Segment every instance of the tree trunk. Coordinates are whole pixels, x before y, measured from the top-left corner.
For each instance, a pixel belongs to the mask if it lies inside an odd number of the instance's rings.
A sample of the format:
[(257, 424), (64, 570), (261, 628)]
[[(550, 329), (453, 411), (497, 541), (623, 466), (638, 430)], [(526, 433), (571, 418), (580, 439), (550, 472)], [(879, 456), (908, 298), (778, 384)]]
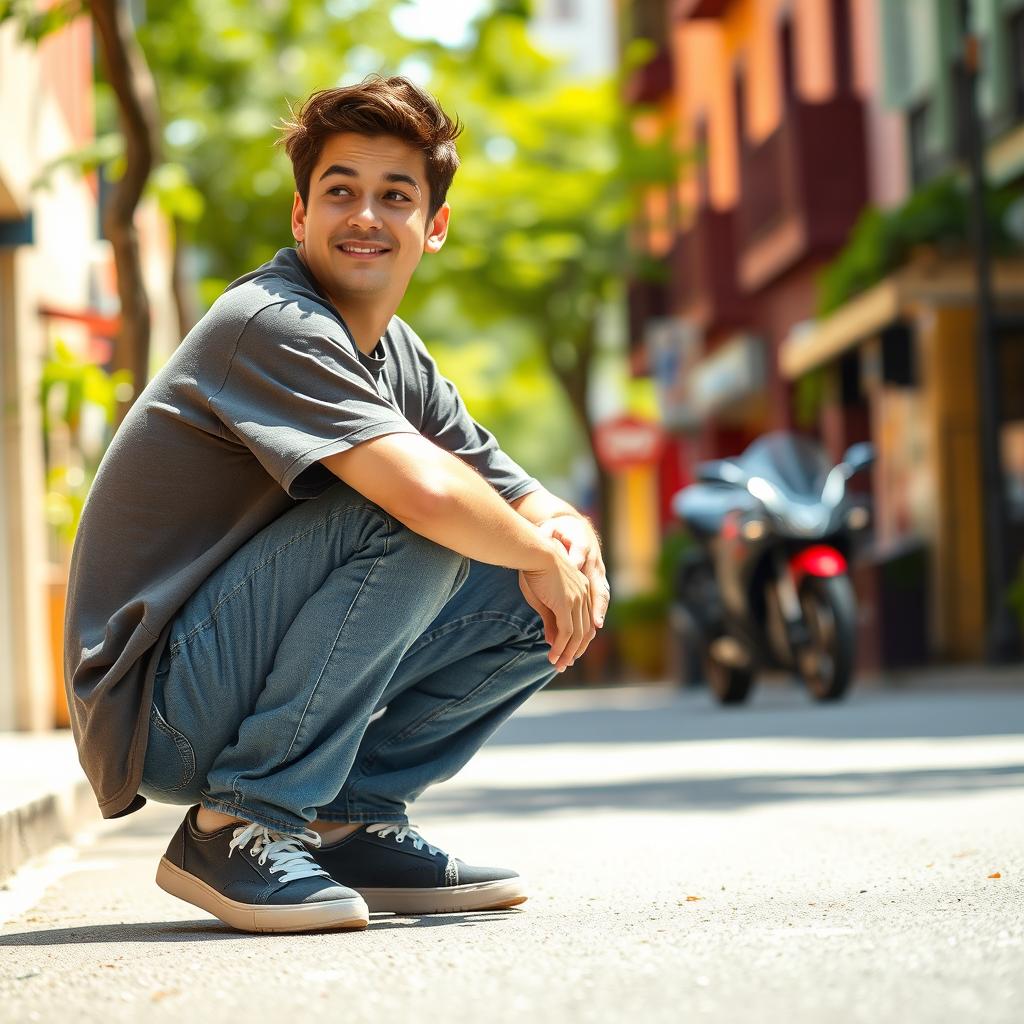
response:
[(150, 308), (144, 282), (134, 215), (150, 173), (160, 154), (159, 115), (154, 81), (136, 38), (126, 3), (122, 0), (87, 0), (100, 43), (106, 76), (117, 97), (120, 124), (125, 143), (125, 172), (115, 186), (104, 216), (104, 231), (113, 246), (120, 302), (120, 331), (114, 347), (113, 369), (129, 369), (133, 375), (134, 396), (129, 401), (119, 403), (116, 420), (118, 426), (147, 381), (150, 344)]
[(193, 299), (192, 283), (186, 270), (186, 247), (183, 240), (184, 226), (180, 218), (174, 218), (174, 237), (172, 271), (172, 288), (178, 324), (179, 339), (183, 339), (196, 323), (195, 306)]
[[(572, 411), (585, 438), (592, 457), (596, 476), (596, 523), (603, 545), (606, 549), (611, 545), (612, 504), (611, 499), (611, 478), (598, 459), (587, 408), (591, 371), (596, 343), (596, 321), (590, 321), (585, 326), (581, 334), (575, 341), (576, 363), (571, 369), (558, 366), (552, 356), (554, 339), (547, 339), (544, 348), (551, 371), (567, 395)], [(611, 558), (606, 556), (605, 561), (610, 569)]]

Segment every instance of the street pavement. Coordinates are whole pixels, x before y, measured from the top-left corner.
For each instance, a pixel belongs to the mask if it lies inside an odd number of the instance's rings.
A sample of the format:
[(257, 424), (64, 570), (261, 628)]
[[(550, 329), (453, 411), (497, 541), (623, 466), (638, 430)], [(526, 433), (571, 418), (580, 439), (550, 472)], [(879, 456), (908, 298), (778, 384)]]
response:
[(1015, 1022), (1024, 1015), (1024, 685), (985, 692), (863, 689), (839, 706), (815, 706), (794, 686), (778, 683), (760, 689), (747, 708), (718, 709), (705, 694), (649, 687), (544, 692), (532, 700), (458, 776), (422, 797), (413, 817), (429, 840), (469, 861), (514, 866), (530, 879), (534, 896), (522, 907), (503, 912), (412, 917), (374, 916), (366, 932), (257, 937), (238, 933), (154, 886), (156, 864), (184, 809), (153, 805), (126, 819), (104, 823), (18, 872), (0, 894), (0, 1021), (187, 1021), (283, 1020), (530, 1022), (714, 1021), (719, 1022)]

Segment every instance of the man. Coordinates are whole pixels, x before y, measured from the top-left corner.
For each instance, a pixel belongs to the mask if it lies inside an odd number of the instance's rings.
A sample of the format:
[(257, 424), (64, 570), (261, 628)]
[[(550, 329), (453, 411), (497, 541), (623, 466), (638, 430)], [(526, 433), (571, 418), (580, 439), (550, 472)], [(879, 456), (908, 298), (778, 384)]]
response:
[(445, 195), (459, 162), (453, 142), (460, 130), (427, 93), (398, 77), (315, 93), (283, 131), (296, 178), (291, 247), (230, 285), (141, 394), (113, 438), (86, 501), (72, 557), (66, 621), (65, 670), (79, 755), (106, 818), (132, 813), (149, 799), (191, 805), (158, 868), (158, 885), (242, 930), (271, 931), (366, 927), (369, 910), (421, 913), (508, 907), (527, 899), (524, 882), (513, 870), (469, 866), (426, 842), (409, 823), (406, 806), (428, 786), (453, 775), (523, 700), (580, 657), (603, 622), (609, 596), (598, 538), (586, 519), (527, 475), (472, 418), (415, 333), (394, 314), (420, 258), (442, 249), (450, 217)]

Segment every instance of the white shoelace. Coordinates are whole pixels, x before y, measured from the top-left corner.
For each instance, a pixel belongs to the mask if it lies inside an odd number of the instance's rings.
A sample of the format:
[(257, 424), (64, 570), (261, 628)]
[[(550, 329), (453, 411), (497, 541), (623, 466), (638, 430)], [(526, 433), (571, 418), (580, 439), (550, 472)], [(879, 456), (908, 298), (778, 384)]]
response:
[(269, 858), (272, 866), (268, 869), (271, 873), (282, 872), (281, 881), (288, 882), (309, 877), (328, 876), (328, 872), (319, 865), (305, 848), (304, 842), (318, 848), (321, 844), (320, 836), (311, 830), (305, 830), (301, 838), (284, 834), (251, 822), (248, 826), (240, 826), (234, 830), (228, 856), (232, 855), (235, 849), (244, 849), (251, 839), (250, 855), (258, 858), (258, 863), (263, 866)]
[(429, 844), (418, 832), (413, 824), (404, 825), (397, 823), (380, 823), (366, 826), (366, 832), (384, 837), (394, 833), (396, 842), (401, 843), (408, 837), (412, 840), (414, 846), (418, 851), (425, 845), (430, 855), (447, 854), (442, 850)]

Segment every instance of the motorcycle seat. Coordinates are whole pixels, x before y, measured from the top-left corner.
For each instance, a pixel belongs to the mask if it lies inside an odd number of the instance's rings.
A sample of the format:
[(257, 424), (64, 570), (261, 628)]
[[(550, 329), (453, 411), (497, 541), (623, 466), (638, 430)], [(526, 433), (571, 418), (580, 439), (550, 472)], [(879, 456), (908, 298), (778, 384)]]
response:
[(727, 513), (735, 510), (748, 511), (758, 506), (757, 500), (746, 491), (734, 486), (711, 484), (695, 484), (681, 490), (672, 501), (673, 511), (697, 537), (709, 538), (717, 534)]

